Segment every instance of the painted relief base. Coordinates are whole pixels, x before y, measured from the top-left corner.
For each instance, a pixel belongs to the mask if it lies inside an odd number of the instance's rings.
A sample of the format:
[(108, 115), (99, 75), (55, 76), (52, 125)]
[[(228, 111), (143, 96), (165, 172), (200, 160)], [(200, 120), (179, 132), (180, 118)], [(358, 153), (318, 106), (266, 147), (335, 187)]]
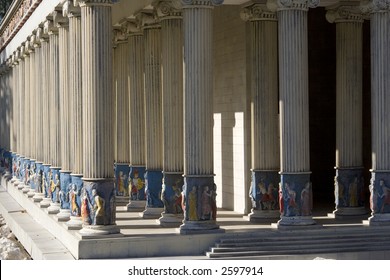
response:
[(336, 218), (341, 218), (344, 216), (354, 216), (365, 215), (367, 212), (364, 207), (365, 203), (364, 181), (363, 176), (363, 168), (336, 168), (335, 185), (335, 201), (336, 209), (333, 213)]
[(219, 228), (219, 224), (216, 224), (216, 216), (217, 212), (216, 201), (216, 187), (213, 175), (205, 176), (192, 176), (188, 175), (184, 177), (183, 196), (183, 203), (182, 207), (184, 211), (184, 217), (183, 224), (181, 225), (179, 230), (181, 234), (203, 233), (214, 232), (214, 231), (221, 232), (225, 231)]
[(310, 172), (305, 173), (281, 173), (281, 180), (279, 192), (279, 199), (281, 218), (277, 224), (278, 227), (283, 226), (302, 226), (315, 224), (315, 221), (313, 220), (311, 215), (312, 211), (312, 188), (310, 180)]
[(128, 212), (140, 212), (144, 210), (146, 206), (145, 187), (145, 173), (146, 169), (145, 166), (130, 166), (129, 179), (129, 184), (128, 182), (130, 192), (129, 199), (129, 203), (126, 207)]
[(249, 196), (251, 200), (252, 204), (252, 208), (251, 212), (248, 216), (249, 221), (254, 222), (260, 222), (263, 220), (274, 220), (280, 217), (279, 202), (279, 196), (278, 192), (280, 177), (278, 171), (269, 171), (253, 170), (251, 184), (249, 192)]
[(371, 171), (370, 190), (370, 200), (371, 216), (368, 220), (369, 225), (390, 225), (390, 171)]
[(161, 170), (147, 170), (145, 174), (145, 191), (147, 200), (146, 204), (146, 208), (144, 212), (140, 216), (145, 219), (155, 219), (159, 218), (164, 210), (164, 206), (161, 200), (162, 186), (162, 177), (163, 175)]
[(65, 227), (70, 230), (77, 230), (82, 228), (81, 209), (81, 196), (83, 184), (82, 177), (82, 175), (72, 174), (71, 175), (71, 180), (69, 196), (70, 210), (70, 219), (67, 223), (66, 221)]
[(182, 200), (182, 190), (184, 182), (183, 177), (181, 173), (170, 173), (164, 172), (164, 175), (162, 188), (161, 199), (164, 204), (164, 211), (158, 221), (159, 224), (164, 227), (177, 227), (182, 224), (183, 217)]
[(130, 170), (129, 164), (125, 164), (117, 163), (116, 162), (114, 170), (115, 174), (115, 191), (117, 196), (129, 196), (130, 191), (129, 188), (129, 182), (132, 180), (129, 180), (129, 176)]
[(114, 181), (110, 179), (104, 180), (91, 180), (83, 179), (83, 186), (81, 196), (81, 215), (83, 223), (82, 229), (79, 232), (81, 236), (95, 236), (119, 233), (119, 229), (116, 225), (116, 209), (115, 196)]

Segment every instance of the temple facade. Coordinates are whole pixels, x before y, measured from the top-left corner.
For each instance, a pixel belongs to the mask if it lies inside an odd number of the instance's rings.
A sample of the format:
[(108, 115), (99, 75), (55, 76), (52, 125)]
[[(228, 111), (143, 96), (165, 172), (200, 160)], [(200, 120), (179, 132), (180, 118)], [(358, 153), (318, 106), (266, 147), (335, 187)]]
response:
[(0, 137), (2, 181), (7, 187), (17, 189), (70, 231), (78, 231), (81, 237), (116, 236), (121, 232), (116, 223), (117, 202), (124, 203), (125, 212), (138, 212), (142, 219), (156, 219), (161, 227), (174, 227), (182, 234), (223, 233), (216, 219), (219, 209), (229, 209), (241, 214), (254, 223), (275, 223), (278, 229), (316, 226), (312, 208), (333, 205), (333, 218), (358, 217), (371, 213), (364, 222), (369, 226), (390, 225), (390, 113), (390, 69), (389, 40), (390, 0), (358, 1), (318, 0), (119, 0), (15, 0), (0, 24)]

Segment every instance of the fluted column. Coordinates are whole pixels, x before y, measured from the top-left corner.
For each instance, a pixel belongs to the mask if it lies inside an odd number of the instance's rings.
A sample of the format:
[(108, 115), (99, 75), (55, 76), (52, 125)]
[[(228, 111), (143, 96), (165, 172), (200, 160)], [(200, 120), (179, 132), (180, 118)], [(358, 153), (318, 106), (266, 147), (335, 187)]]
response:
[(45, 196), (41, 202), (39, 207), (46, 208), (50, 206), (51, 198), (50, 184), (51, 178), (51, 174), (50, 168), (52, 163), (51, 160), (51, 143), (50, 139), (51, 135), (50, 122), (51, 122), (50, 115), (50, 107), (51, 91), (50, 87), (51, 83), (50, 76), (50, 61), (51, 59), (50, 54), (49, 31), (49, 24), (45, 23), (41, 31), (38, 29), (39, 38), (41, 42), (41, 50), (42, 54), (41, 59), (41, 63), (42, 67), (40, 71), (42, 78), (42, 97), (40, 101), (42, 105), (42, 127), (41, 131), (43, 144), (43, 162), (42, 185), (42, 189)]
[(73, 1), (64, 1), (63, 8), (63, 16), (69, 18), (69, 79), (69, 90), (70, 113), (69, 124), (69, 141), (70, 151), (72, 151), (70, 158), (71, 162), (71, 184), (69, 191), (71, 215), (70, 220), (66, 224), (67, 229), (81, 229), (82, 225), (81, 214), (81, 199), (80, 195), (82, 191), (83, 183), (82, 179), (83, 167), (83, 149), (82, 108), (82, 79), (83, 75), (82, 70), (82, 58), (81, 54), (82, 50), (81, 29), (81, 14), (80, 7), (74, 5)]
[(166, 0), (159, 0), (154, 2), (161, 24), (162, 52), (162, 115), (163, 155), (163, 180), (161, 198), (164, 204), (164, 211), (159, 221), (160, 225), (167, 227), (176, 227), (180, 225), (183, 219), (183, 211), (181, 205), (182, 195), (184, 158), (183, 151), (183, 32), (182, 15), (180, 7), (176, 1)]
[(115, 28), (114, 31), (114, 42), (115, 46), (114, 51), (114, 90), (116, 101), (115, 120), (116, 128), (116, 144), (115, 157), (116, 161), (115, 166), (115, 179), (116, 195), (121, 196), (129, 196), (128, 177), (130, 169), (129, 165), (130, 161), (129, 132), (130, 127), (129, 122), (130, 111), (129, 108), (129, 101), (128, 62), (130, 53), (129, 52), (127, 34), (127, 23), (123, 23), (123, 25)]
[(58, 33), (59, 68), (60, 72), (59, 79), (59, 87), (60, 109), (59, 113), (60, 121), (60, 135), (61, 141), (60, 148), (61, 146), (60, 156), (61, 160), (60, 181), (60, 192), (64, 195), (60, 195), (60, 205), (61, 209), (56, 218), (59, 221), (66, 221), (70, 219), (70, 202), (67, 196), (70, 191), (72, 163), (72, 153), (70, 143), (71, 137), (70, 128), (71, 99), (72, 95), (69, 92), (69, 70), (70, 66), (69, 61), (70, 58), (69, 53), (69, 24), (68, 17), (63, 15), (63, 9), (53, 12), (53, 18), (55, 26), (58, 28)]
[[(115, 223), (115, 195), (113, 177), (113, 162), (114, 158), (113, 139), (113, 111), (114, 99), (112, 83), (112, 14), (110, 0), (87, 0), (79, 2), (81, 10), (82, 50), (83, 84), (83, 129), (84, 133), (83, 144), (84, 155), (83, 168), (84, 193), (82, 197), (82, 215), (84, 224), (80, 234), (85, 235), (107, 234), (120, 232)], [(90, 208), (96, 210), (90, 213), (83, 212), (86, 203), (91, 203)]]
[(256, 4), (244, 8), (241, 13), (242, 20), (249, 21), (251, 44), (250, 48), (251, 74), (251, 107), (252, 137), (251, 141), (252, 159), (252, 178), (249, 196), (252, 202), (252, 210), (248, 217), (252, 221), (258, 221), (266, 219), (275, 219), (280, 216), (278, 199), (279, 171), (280, 166), (278, 128), (279, 130), (278, 117), (278, 74), (277, 65), (278, 61), (277, 46), (277, 38), (278, 34), (276, 13), (269, 10), (266, 6), (265, 2)]
[(24, 51), (24, 44), (18, 48), (17, 54), (18, 68), (18, 107), (20, 111), (18, 118), (18, 135), (20, 136), (20, 140), (17, 143), (18, 154), (19, 154), (17, 162), (17, 177), (20, 183), (20, 187), (22, 187), (23, 178), (24, 170), (24, 166), (25, 150), (24, 145), (25, 133), (24, 129), (25, 123), (24, 117), (25, 103), (24, 98), (25, 100), (25, 95), (24, 88), (25, 84), (24, 80), (25, 64), (23, 55)]
[(180, 229), (181, 234), (194, 233), (220, 229), (216, 223), (216, 186), (214, 182), (213, 159), (213, 11), (214, 5), (222, 4), (223, 0), (210, 0), (206, 1), (186, 0), (183, 2), (184, 51), (185, 75), (184, 102), (184, 185), (183, 190), (184, 200), (184, 219)]
[(61, 153), (61, 134), (60, 103), (60, 79), (59, 56), (59, 40), (58, 29), (54, 23), (53, 18), (53, 12), (51, 16), (44, 24), (45, 31), (49, 36), (49, 46), (50, 50), (49, 63), (49, 78), (50, 80), (48, 98), (49, 96), (49, 115), (50, 131), (49, 140), (50, 142), (49, 149), (50, 170), (47, 177), (49, 189), (53, 189), (54, 191), (49, 193), (52, 200), (50, 207), (48, 207), (48, 214), (57, 214), (60, 209), (60, 198), (59, 194), (60, 186)]
[(329, 22), (336, 24), (336, 100), (336, 156), (335, 197), (336, 209), (334, 213), (336, 217), (365, 214), (364, 203), (363, 157), (362, 152), (362, 57), (363, 16), (358, 6), (339, 6), (329, 10), (326, 16)]
[(368, 6), (364, 6), (364, 11), (368, 11), (370, 15), (371, 33), (371, 99), (372, 143), (372, 163), (370, 189), (371, 197), (370, 195), (371, 216), (368, 220), (369, 225), (381, 225), (390, 223), (390, 148), (389, 144), (390, 138), (390, 129), (388, 124), (390, 123), (390, 116), (388, 108), (390, 107), (390, 82), (389, 78), (390, 72), (390, 55), (389, 51), (390, 28), (389, 24), (390, 18), (390, 0), (378, 0), (369, 2)]
[(18, 63), (16, 57), (16, 51), (14, 51), (11, 62), (12, 72), (11, 86), (12, 88), (12, 129), (11, 140), (12, 162), (12, 182), (15, 183), (16, 181), (16, 175), (18, 159), (18, 145), (19, 137), (18, 133), (19, 117), (19, 107), (18, 95), (19, 97), (17, 86), (18, 88)]
[(281, 180), (279, 193), (281, 218), (278, 223), (279, 227), (295, 225), (310, 225), (315, 223), (311, 216), (312, 206), (312, 191), (310, 179), (309, 130), (308, 71), (307, 13), (309, 7), (314, 7), (319, 4), (317, 0), (294, 0), (286, 2), (276, 2), (274, 8), (270, 2), (268, 7), (277, 9), (278, 23), (279, 65), (279, 96), (280, 126)]
[(145, 180), (144, 176), (146, 167), (145, 162), (145, 109), (144, 86), (144, 37), (137, 20), (132, 20), (127, 23), (129, 61), (128, 59), (129, 75), (129, 97), (130, 125), (129, 129), (130, 163), (129, 182), (130, 200), (127, 206), (127, 211), (139, 212), (144, 210), (146, 205), (145, 188)]
[(143, 11), (137, 15), (142, 27), (144, 35), (144, 56), (145, 86), (144, 90), (145, 98), (145, 117), (146, 155), (145, 190), (147, 199), (145, 211), (140, 215), (144, 218), (159, 218), (163, 209), (163, 204), (160, 198), (162, 187), (162, 132), (161, 73), (161, 26), (155, 15), (154, 11)]

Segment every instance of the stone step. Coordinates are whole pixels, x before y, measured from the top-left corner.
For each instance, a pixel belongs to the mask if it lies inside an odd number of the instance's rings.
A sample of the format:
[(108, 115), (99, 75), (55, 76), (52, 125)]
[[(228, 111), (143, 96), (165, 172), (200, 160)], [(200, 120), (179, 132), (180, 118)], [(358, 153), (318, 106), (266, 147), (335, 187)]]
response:
[(276, 256), (299, 255), (327, 254), (336, 253), (364, 252), (371, 251), (382, 251), (390, 249), (390, 244), (386, 244), (386, 246), (379, 244), (375, 244), (363, 246), (360, 244), (353, 244), (355, 245), (344, 248), (324, 247), (326, 248), (311, 248), (284, 250), (275, 250), (271, 251), (267, 250), (249, 251), (222, 252), (217, 253), (209, 252), (206, 253), (206, 256), (213, 259), (217, 258), (221, 258), (225, 259), (227, 258), (252, 257), (259, 257), (261, 256), (271, 258)]

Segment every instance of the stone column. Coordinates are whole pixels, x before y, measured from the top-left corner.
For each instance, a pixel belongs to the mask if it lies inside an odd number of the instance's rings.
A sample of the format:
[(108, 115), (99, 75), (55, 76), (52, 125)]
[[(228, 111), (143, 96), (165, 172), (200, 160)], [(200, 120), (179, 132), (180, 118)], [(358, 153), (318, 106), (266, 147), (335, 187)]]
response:
[(127, 211), (140, 212), (144, 210), (146, 205), (145, 188), (145, 181), (144, 177), (145, 171), (145, 112), (144, 85), (144, 41), (143, 34), (138, 22), (136, 20), (132, 20), (127, 23), (129, 61), (128, 59), (129, 75), (128, 79), (129, 81), (130, 104), (129, 108), (130, 114), (129, 142), (130, 148), (130, 165), (129, 180), (130, 200), (127, 206)]
[(59, 68), (60, 72), (59, 79), (59, 85), (60, 109), (59, 113), (60, 119), (60, 132), (61, 146), (60, 156), (61, 160), (60, 181), (60, 213), (58, 213), (56, 219), (59, 221), (68, 221), (70, 218), (70, 204), (67, 198), (70, 191), (71, 178), (72, 162), (71, 158), (72, 152), (70, 144), (71, 137), (70, 130), (70, 123), (71, 103), (72, 105), (71, 96), (69, 93), (69, 70), (70, 66), (69, 59), (70, 59), (69, 52), (69, 23), (67, 15), (64, 18), (62, 10), (63, 9), (53, 12), (53, 18), (55, 26), (58, 28), (59, 46)]
[(256, 4), (244, 8), (241, 13), (242, 20), (249, 21), (250, 26), (251, 50), (250, 49), (251, 73), (251, 96), (252, 104), (251, 108), (252, 136), (251, 151), (252, 149), (252, 179), (249, 196), (252, 202), (252, 211), (248, 216), (250, 221), (259, 221), (279, 218), (280, 214), (278, 199), (279, 172), (280, 166), (278, 128), (279, 130), (278, 101), (278, 69), (277, 38), (278, 34), (276, 13), (269, 10), (264, 3)]
[(41, 39), (43, 31), (40, 26), (35, 32), (31, 40), (35, 49), (35, 68), (33, 72), (35, 80), (35, 99), (34, 103), (35, 117), (35, 143), (36, 157), (34, 177), (33, 181), (35, 186), (35, 194), (33, 198), (34, 202), (38, 202), (42, 201), (44, 197), (44, 193), (42, 181), (43, 176), (43, 152), (45, 147), (43, 141), (44, 140), (42, 132), (43, 118), (43, 106), (42, 102), (43, 98), (42, 93), (42, 86), (44, 78), (42, 74), (42, 55), (41, 42), (40, 37)]
[(182, 13), (177, 1), (165, 0), (159, 0), (154, 2), (156, 8), (161, 22), (162, 54), (162, 64), (163, 68), (162, 77), (162, 112), (163, 128), (162, 132), (163, 138), (163, 181), (161, 197), (164, 204), (164, 211), (159, 221), (160, 225), (166, 227), (177, 227), (182, 223), (183, 217), (183, 211), (181, 206), (182, 196), (184, 158), (183, 149), (183, 43), (183, 32)]
[[(113, 162), (114, 158), (113, 139), (113, 110), (112, 57), (112, 14), (110, 0), (88, 0), (78, 2), (81, 8), (82, 51), (83, 83), (83, 129), (84, 133), (83, 144), (84, 157), (83, 166), (83, 188), (81, 212), (84, 223), (80, 235), (103, 235), (113, 233), (119, 233), (119, 229), (115, 223), (115, 194), (113, 176)], [(88, 212), (88, 207), (94, 211)]]
[(51, 180), (50, 176), (51, 174), (50, 169), (51, 165), (50, 150), (51, 152), (50, 131), (50, 97), (51, 93), (50, 88), (50, 55), (49, 30), (49, 26), (44, 24), (41, 34), (38, 29), (39, 38), (41, 42), (41, 48), (42, 54), (41, 59), (42, 67), (40, 71), (42, 78), (42, 97), (40, 101), (42, 105), (42, 128), (41, 132), (43, 141), (43, 163), (42, 186), (43, 191), (45, 196), (40, 203), (40, 207), (45, 208), (49, 207), (51, 202), (50, 180)]
[(162, 139), (162, 107), (161, 102), (162, 98), (161, 93), (161, 25), (153, 11), (144, 11), (137, 15), (142, 27), (144, 34), (144, 51), (145, 91), (145, 110), (146, 162), (145, 185), (145, 191), (147, 199), (145, 211), (140, 215), (144, 218), (159, 218), (163, 209), (163, 204), (160, 198), (162, 190)]
[(70, 220), (66, 224), (67, 229), (81, 229), (82, 225), (81, 214), (81, 199), (80, 195), (82, 191), (83, 184), (82, 180), (83, 166), (83, 140), (82, 117), (82, 63), (82, 58), (81, 53), (82, 49), (81, 32), (81, 12), (79, 6), (74, 6), (73, 1), (66, 1), (63, 6), (63, 16), (69, 17), (69, 81), (70, 111), (70, 150), (72, 151), (71, 162), (72, 169), (71, 178), (70, 199), (71, 215)]
[(307, 16), (308, 8), (318, 6), (318, 0), (292, 0), (294, 1), (282, 2), (278, 1), (273, 8), (271, 2), (268, 7), (277, 9), (278, 23), (279, 65), (279, 84), (280, 124), (281, 180), (279, 194), (281, 218), (278, 223), (278, 227), (289, 226), (302, 226), (316, 224), (312, 217), (312, 190), (310, 178), (309, 128), (308, 75), (308, 53), (307, 30)]
[(363, 16), (358, 6), (339, 6), (333, 8), (328, 11), (326, 16), (328, 21), (336, 24), (336, 66), (336, 109), (336, 158), (335, 195), (336, 209), (334, 212), (335, 218), (346, 216), (367, 214), (364, 207), (364, 191), (363, 168), (362, 140), (362, 56)]
[(125, 22), (123, 25), (114, 29), (114, 42), (115, 46), (114, 51), (114, 87), (116, 99), (116, 108), (115, 112), (116, 120), (116, 140), (116, 151), (115, 176), (116, 196), (129, 196), (128, 177), (130, 169), (129, 165), (130, 161), (129, 132), (130, 127), (129, 122), (130, 111), (129, 108), (129, 96), (128, 67), (129, 53), (127, 35), (127, 26)]
[(18, 97), (19, 99), (18, 86), (18, 62), (16, 56), (16, 50), (12, 56), (12, 79), (11, 83), (12, 89), (12, 109), (13, 113), (12, 115), (13, 119), (12, 124), (12, 137), (11, 141), (12, 161), (12, 178), (11, 182), (14, 183), (16, 182), (16, 176), (18, 157), (18, 152), (19, 154), (18, 147), (19, 137), (18, 133), (19, 119), (19, 104)]
[(370, 198), (371, 216), (368, 220), (369, 225), (388, 225), (390, 222), (390, 148), (389, 144), (390, 138), (390, 131), (389, 126), (390, 120), (390, 116), (388, 108), (390, 107), (390, 82), (389, 78), (390, 72), (390, 54), (388, 51), (389, 46), (390, 30), (389, 22), (390, 20), (390, 0), (370, 1), (369, 6), (362, 7), (366, 11), (370, 12), (371, 30), (371, 108), (372, 134), (372, 163), (370, 189), (371, 194)]
[(60, 77), (59, 60), (59, 40), (58, 29), (53, 22), (52, 17), (46, 21), (44, 27), (46, 32), (49, 36), (49, 45), (50, 49), (49, 64), (49, 77), (50, 81), (49, 94), (49, 111), (50, 133), (49, 137), (50, 145), (49, 158), (51, 164), (47, 179), (49, 182), (49, 190), (54, 190), (53, 192), (49, 191), (52, 201), (51, 205), (48, 209), (49, 214), (57, 214), (60, 209), (60, 201), (59, 197), (60, 189), (60, 183), (61, 147), (61, 131), (60, 127), (61, 123), (60, 116)]
[(209, 0), (205, 1), (183, 0), (184, 52), (185, 74), (184, 103), (184, 182), (183, 190), (184, 218), (183, 223), (180, 227), (180, 233), (185, 234), (196, 233), (205, 231), (209, 232), (220, 229), (216, 223), (216, 186), (214, 182), (213, 159), (213, 37), (213, 11), (214, 5), (222, 4), (223, 0)]
[(24, 101), (25, 97), (24, 88), (25, 83), (24, 82), (24, 71), (25, 71), (23, 54), (24, 50), (24, 45), (18, 48), (17, 56), (18, 66), (18, 106), (19, 110), (18, 117), (18, 135), (20, 135), (20, 139), (17, 144), (18, 153), (17, 168), (17, 177), (19, 182), (18, 187), (19, 189), (23, 188), (24, 184), (23, 185), (24, 161), (25, 154), (24, 143), (25, 134), (24, 131), (24, 107), (25, 103)]

